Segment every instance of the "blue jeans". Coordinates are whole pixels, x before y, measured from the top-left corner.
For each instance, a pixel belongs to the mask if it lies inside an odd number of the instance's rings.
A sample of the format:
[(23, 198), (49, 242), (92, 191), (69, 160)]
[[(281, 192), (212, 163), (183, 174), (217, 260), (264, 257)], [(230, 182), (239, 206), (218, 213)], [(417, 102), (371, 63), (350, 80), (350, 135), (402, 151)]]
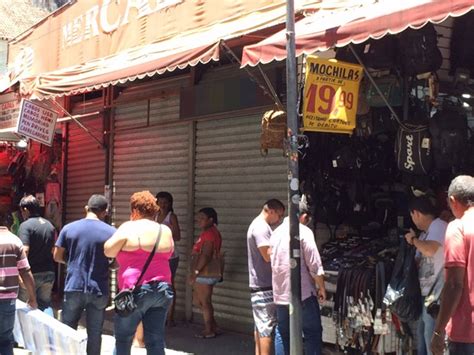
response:
[(62, 315), (62, 322), (76, 330), (83, 311), (85, 308), (86, 314), (86, 323), (88, 340), (87, 341), (87, 355), (95, 355), (100, 354), (102, 329), (105, 315), (105, 309), (108, 303), (108, 295), (99, 296), (91, 293), (75, 292), (65, 292)]
[(168, 308), (173, 298), (172, 286), (164, 282), (153, 282), (151, 283), (142, 285), (135, 294), (135, 299), (137, 306), (134, 312), (126, 317), (121, 317), (116, 314), (114, 320), (114, 330), (116, 343), (115, 352), (116, 355), (130, 355), (133, 338), (137, 327), (141, 320), (143, 322), (145, 346), (147, 350), (147, 354), (160, 355), (164, 355), (165, 341), (164, 335), (165, 329), (165, 322)]
[[(319, 303), (314, 295), (302, 301), (302, 313), (304, 344), (304, 351), (305, 355), (322, 355), (322, 330)], [(282, 305), (277, 305), (277, 326), (275, 332), (275, 355), (288, 355), (290, 352), (289, 310), (288, 306)]]
[(449, 342), (449, 351), (451, 355), (470, 355), (474, 354), (474, 343), (465, 343), (453, 342)]
[[(35, 273), (34, 272), (33, 276), (35, 283), (36, 294), (38, 306), (39, 309), (43, 311), (47, 308), (51, 306), (51, 295), (54, 282), (55, 278), (55, 273), (51, 271)], [(18, 297), (21, 301), (26, 302), (28, 298), (26, 289), (20, 288)]]
[(435, 319), (427, 313), (426, 308), (424, 304), (424, 297), (422, 297), (423, 306), (422, 307), (422, 312), (421, 316), (419, 320), (417, 331), (417, 355), (431, 355), (430, 346), (435, 324)]
[(0, 300), (0, 355), (13, 355), (13, 332), (15, 317), (15, 313), (16, 309), (15, 304), (15, 300)]

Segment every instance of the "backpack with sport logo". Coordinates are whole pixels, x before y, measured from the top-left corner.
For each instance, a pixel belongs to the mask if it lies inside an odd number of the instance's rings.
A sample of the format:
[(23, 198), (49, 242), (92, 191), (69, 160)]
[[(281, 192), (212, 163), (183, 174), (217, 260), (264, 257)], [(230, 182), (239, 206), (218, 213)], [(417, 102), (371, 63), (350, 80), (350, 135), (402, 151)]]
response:
[(402, 173), (406, 173), (414, 175), (425, 175), (429, 173), (432, 163), (431, 140), (428, 128), (418, 129), (415, 131), (408, 131), (401, 127), (400, 127), (397, 134), (396, 149), (397, 166)]
[(459, 109), (453, 108), (446, 108), (436, 113), (431, 119), (429, 128), (432, 138), (432, 145), (434, 161), (436, 168), (442, 170), (450, 170), (459, 168), (463, 164), (463, 159), (466, 155), (473, 154), (467, 150), (468, 144), (468, 126), (466, 114)]

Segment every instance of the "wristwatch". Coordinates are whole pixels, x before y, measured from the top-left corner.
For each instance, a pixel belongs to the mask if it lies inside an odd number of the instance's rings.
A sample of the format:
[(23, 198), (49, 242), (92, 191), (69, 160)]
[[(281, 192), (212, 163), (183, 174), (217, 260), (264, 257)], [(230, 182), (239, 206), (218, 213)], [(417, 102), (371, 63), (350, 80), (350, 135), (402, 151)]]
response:
[(195, 271), (194, 269), (194, 274), (197, 275), (198, 275), (200, 271), (196, 269)]

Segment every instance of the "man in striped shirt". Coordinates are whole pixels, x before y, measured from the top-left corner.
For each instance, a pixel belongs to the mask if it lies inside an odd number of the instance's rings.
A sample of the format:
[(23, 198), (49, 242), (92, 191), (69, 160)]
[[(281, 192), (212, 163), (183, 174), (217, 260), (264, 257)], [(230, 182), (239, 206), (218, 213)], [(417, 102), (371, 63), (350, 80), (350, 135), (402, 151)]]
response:
[(15, 318), (15, 304), (18, 293), (19, 285), (18, 277), (20, 274), (28, 293), (28, 305), (32, 308), (37, 308), (37, 305), (34, 281), (27, 258), (23, 249), (23, 245), (19, 238), (12, 234), (5, 225), (4, 221), (0, 217), (0, 354), (5, 355), (13, 355), (13, 330)]

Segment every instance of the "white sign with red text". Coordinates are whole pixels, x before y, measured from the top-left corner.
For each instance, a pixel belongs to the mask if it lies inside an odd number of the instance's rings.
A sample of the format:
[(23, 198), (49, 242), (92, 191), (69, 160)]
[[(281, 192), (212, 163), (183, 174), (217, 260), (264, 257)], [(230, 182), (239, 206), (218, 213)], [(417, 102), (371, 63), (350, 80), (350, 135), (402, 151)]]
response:
[(56, 121), (58, 117), (58, 113), (50, 109), (46, 108), (31, 101), (24, 99), (21, 101), (19, 117), (16, 129), (16, 133), (28, 137), (45, 145), (52, 146)]

